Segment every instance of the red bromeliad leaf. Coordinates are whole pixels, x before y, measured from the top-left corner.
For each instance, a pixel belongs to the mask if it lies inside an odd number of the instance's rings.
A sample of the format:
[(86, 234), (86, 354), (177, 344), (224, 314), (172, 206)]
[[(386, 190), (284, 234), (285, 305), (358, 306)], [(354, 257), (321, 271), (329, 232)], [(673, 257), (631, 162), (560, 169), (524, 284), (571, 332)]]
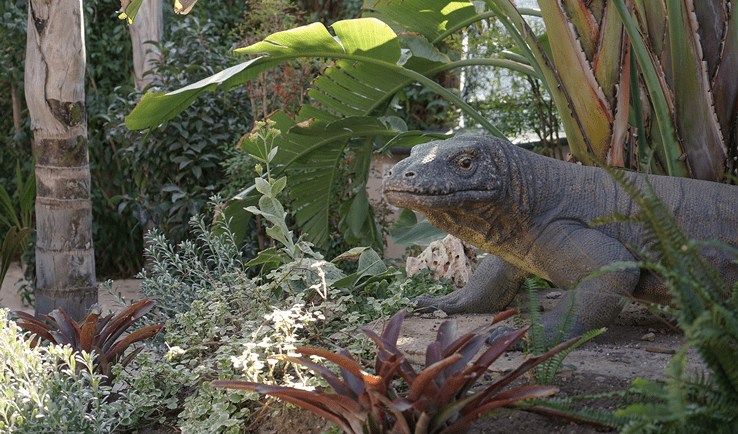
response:
[(349, 414), (336, 414), (331, 407), (327, 407), (320, 402), (308, 399), (304, 399), (295, 397), (290, 394), (274, 393), (272, 395), (282, 400), (310, 411), (318, 415), (331, 422), (347, 433), (362, 434), (361, 427), (365, 421), (355, 415)]
[(426, 353), (426, 361), (425, 365), (428, 366), (439, 361), (443, 359), (443, 356), (441, 351), (442, 343), (438, 341), (435, 341), (427, 346)]
[[(411, 385), (408, 397), (410, 401), (418, 400), (422, 395), (431, 396), (435, 396), (438, 387), (434, 381), (435, 377), (447, 367), (463, 357), (459, 354), (454, 354), (432, 365), (425, 368), (417, 377)], [(430, 390), (426, 390), (430, 387)]]
[(300, 364), (307, 367), (321, 376), (329, 385), (336, 394), (348, 397), (353, 399), (357, 399), (358, 395), (364, 391), (363, 382), (359, 391), (350, 387), (330, 370), (324, 366), (302, 357), (294, 357), (282, 356), (278, 359), (281, 360)]
[(59, 330), (68, 340), (70, 345), (77, 350), (79, 349), (78, 343), (80, 339), (80, 326), (66, 314), (61, 307), (50, 312), (49, 317), (53, 318)]
[(388, 408), (394, 417), (395, 421), (392, 432), (394, 433), (409, 434), (413, 434), (403, 414), (401, 409), (396, 406), (395, 403), (385, 396), (373, 391), (371, 393), (375, 399), (385, 406), (380, 408)]
[(494, 316), (493, 321), (492, 319), (491, 325), (493, 325), (504, 320), (517, 314), (519, 310), (515, 309), (508, 309)]
[(513, 332), (496, 341), (485, 351), (467, 371), (480, 373), (485, 370), (507, 350), (510, 346), (527, 332), (530, 326), (526, 326), (519, 330)]
[(146, 299), (138, 302), (128, 307), (124, 310), (115, 315), (99, 333), (92, 344), (99, 346), (103, 351), (107, 352), (114, 345), (116, 340), (122, 335), (133, 322), (140, 318), (151, 310), (155, 304), (154, 300)]
[(110, 321), (114, 316), (114, 314), (113, 313), (109, 313), (101, 319), (98, 320), (97, 330), (103, 330), (104, 328)]
[(433, 398), (432, 406), (438, 410), (441, 407), (464, 397), (466, 393), (479, 378), (473, 374), (465, 374), (457, 372), (446, 380), (441, 386), (439, 390)]
[(553, 395), (559, 390), (554, 386), (546, 386), (532, 385), (530, 386), (522, 386), (505, 392), (495, 396), (495, 399), (480, 406), (466, 405), (472, 409), (467, 412), (461, 411), (466, 414), (460, 419), (441, 431), (441, 434), (457, 433), (462, 431), (482, 415), (502, 407), (508, 406), (520, 401), (529, 399), (540, 398)]
[(544, 361), (566, 349), (578, 341), (581, 337), (576, 337), (558, 345), (541, 355), (527, 359), (514, 370), (510, 372), (497, 382), (478, 395), (473, 404), (469, 404), (471, 409), (485, 402), (488, 397), (523, 374)]
[(353, 375), (360, 379), (369, 374), (363, 371), (362, 367), (354, 359), (325, 350), (317, 348), (305, 347), (298, 347), (295, 352), (310, 356), (311, 355), (321, 357), (334, 363), (340, 367), (346, 370)]
[(93, 350), (97, 353), (97, 359), (98, 371), (106, 375), (111, 375), (111, 366), (110, 361), (101, 350), (99, 347), (93, 346)]
[(90, 311), (83, 321), (80, 331), (80, 336), (79, 349), (89, 353), (92, 349), (92, 343), (96, 334), (97, 330), (98, 319), (101, 313), (99, 305), (93, 305)]
[(67, 335), (57, 330), (52, 330), (48, 333), (53, 337), (50, 341), (57, 345), (72, 345), (72, 342)]
[[(362, 412), (354, 401), (345, 399), (340, 396), (308, 391), (286, 387), (236, 380), (219, 380), (211, 382), (212, 387), (246, 390), (254, 391), (261, 394), (268, 394), (306, 409), (326, 419), (335, 424), (341, 429), (348, 433), (361, 433), (361, 431), (355, 431), (352, 427), (352, 422), (359, 422), (366, 419), (361, 417)], [(336, 414), (335, 409), (343, 409), (347, 414)]]
[[(445, 371), (445, 375), (449, 376), (454, 373), (463, 369), (472, 359), (476, 355), (487, 339), (487, 335), (475, 335), (472, 339), (468, 340), (463, 347), (454, 353), (459, 354), (463, 357), (453, 365), (449, 366)], [(445, 357), (449, 355), (448, 353), (444, 353)]]
[(443, 352), (446, 356), (457, 351), (470, 340), (472, 339), (483, 330), (518, 313), (517, 309), (509, 309), (502, 312), (495, 316), (490, 324), (481, 326), (470, 332), (460, 337), (452, 343), (443, 347)]
[(405, 309), (401, 310), (394, 314), (388, 322), (382, 336), (385, 340), (389, 342), (394, 346), (396, 345), (404, 318), (406, 313)]
[(375, 363), (375, 370), (381, 370), (383, 364), (389, 359), (390, 355), (393, 355), (400, 359), (401, 359), (400, 372), (401, 377), (410, 383), (414, 380), (417, 374), (410, 364), (405, 358), (403, 353), (392, 344), (384, 340), (369, 329), (363, 329), (362, 332), (375, 342), (378, 346), (377, 353), (377, 357)]
[(20, 311), (14, 311), (13, 313), (20, 318), (16, 322), (18, 326), (23, 328), (36, 335), (51, 342), (55, 342), (53, 337), (50, 333), (51, 327), (47, 324), (24, 312)]
[[(353, 391), (359, 396), (364, 392), (366, 388), (364, 382), (362, 378), (356, 376), (344, 368), (340, 368), (341, 375), (344, 380)], [(345, 349), (341, 349), (338, 354), (344, 357), (352, 359), (352, 357), (349, 351)]]
[(456, 321), (444, 321), (439, 328), (437, 333), (436, 342), (439, 342), (441, 346), (440, 348), (444, 350), (455, 340), (457, 333), (457, 326)]
[(164, 325), (158, 324), (160, 325), (152, 325), (138, 330), (130, 334), (123, 339), (117, 342), (113, 347), (106, 355), (109, 360), (113, 360), (116, 357), (121, 354), (133, 343), (155, 336), (163, 329)]

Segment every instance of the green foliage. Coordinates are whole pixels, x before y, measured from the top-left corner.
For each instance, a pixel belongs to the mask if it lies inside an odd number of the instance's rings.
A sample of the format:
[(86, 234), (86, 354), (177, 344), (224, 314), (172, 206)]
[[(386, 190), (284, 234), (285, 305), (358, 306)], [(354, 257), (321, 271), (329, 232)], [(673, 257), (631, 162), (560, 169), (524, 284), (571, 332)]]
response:
[[(36, 193), (36, 182), (35, 175), (31, 170), (24, 183), (20, 162), (16, 162), (15, 172), (16, 190), (12, 198), (4, 187), (0, 184), (0, 222), (9, 228), (3, 238), (3, 242), (0, 248), (0, 284), (3, 281), (11, 262), (15, 260), (20, 256), (22, 262), (27, 264), (26, 277), (29, 282), (33, 280), (33, 271), (35, 267), (35, 244), (30, 246), (29, 242), (33, 234), (35, 241), (34, 220), (34, 205)], [(22, 287), (20, 291), (22, 301), (31, 304), (32, 300), (32, 283), (30, 292)]]
[[(493, 384), (471, 392), (472, 388), (483, 372), (517, 340), (526, 332), (527, 328), (511, 333), (496, 342), (476, 359), (472, 360), (487, 338), (487, 334), (478, 330), (456, 339), (456, 321), (445, 321), (439, 329), (436, 341), (430, 344), (426, 352), (426, 366), (420, 373), (416, 372), (396, 345), (405, 311), (400, 311), (389, 320), (381, 337), (368, 330), (363, 330), (378, 346), (372, 373), (366, 372), (362, 364), (353, 359), (348, 351), (342, 350), (336, 353), (317, 348), (300, 347), (295, 352), (306, 356), (323, 358), (340, 366), (341, 376), (307, 358), (284, 356), (274, 357), (280, 360), (303, 365), (318, 374), (330, 385), (333, 393), (273, 385), (250, 381), (221, 380), (212, 382), (213, 387), (252, 391), (272, 396), (307, 409), (330, 421), (346, 433), (403, 433), (460, 432), (481, 416), (521, 401), (555, 394), (558, 389), (552, 386), (521, 386), (501, 392), (502, 388), (538, 364), (576, 342), (577, 338), (556, 347), (546, 354), (529, 359)], [(512, 310), (498, 315), (491, 324), (506, 318), (516, 312)], [(404, 380), (402, 389), (397, 386), (399, 379)]]
[(87, 315), (77, 323), (68, 317), (62, 308), (53, 311), (48, 315), (39, 315), (46, 323), (22, 311), (12, 312), (18, 317), (17, 322), (18, 326), (27, 330), (36, 335), (32, 340), (31, 346), (37, 345), (42, 338), (53, 345), (70, 347), (74, 353), (85, 354), (94, 354), (95, 364), (94, 368), (95, 372), (105, 376), (104, 384), (109, 385), (115, 380), (111, 368), (118, 363), (123, 367), (127, 366), (144, 347), (140, 347), (124, 357), (124, 353), (132, 344), (157, 335), (163, 328), (162, 324), (148, 326), (132, 332), (127, 332), (133, 323), (150, 311), (155, 303), (149, 300), (143, 300), (124, 309), (116, 314), (111, 313), (102, 317), (100, 305), (93, 305)]
[[(554, 329), (559, 331), (553, 338), (546, 336), (541, 320), (541, 313), (538, 301), (538, 289), (540, 282), (536, 283), (537, 278), (524, 281), (524, 286), (528, 293), (529, 301), (530, 322), (531, 326), (528, 336), (527, 350), (534, 355), (539, 355), (545, 353), (547, 349), (563, 342), (563, 338), (570, 335), (576, 318), (574, 311), (576, 300), (570, 306), (561, 322)], [(535, 384), (549, 385), (553, 383), (556, 373), (562, 368), (564, 359), (575, 349), (590, 340), (606, 331), (606, 327), (587, 331), (577, 342), (544, 362), (534, 369), (533, 376)]]
[(14, 226), (18, 229), (32, 228), (36, 190), (36, 181), (34, 173), (30, 173), (24, 182), (21, 172), (20, 162), (16, 162), (16, 182), (17, 190), (12, 198), (4, 187), (0, 184), (0, 208), (3, 212), (0, 216), (0, 222), (9, 228)]
[(27, 240), (27, 236), (31, 229), (29, 228), (24, 228), (19, 231), (16, 226), (12, 226), (7, 232), (0, 247), (0, 285), (2, 284), (12, 261), (26, 243), (23, 243)]
[(47, 347), (35, 346), (14, 322), (9, 320), (7, 310), (1, 310), (0, 315), (0, 371), (2, 378), (0, 382), (0, 431), (16, 433), (71, 433), (100, 434), (112, 432), (129, 413), (122, 401), (113, 400), (111, 387), (104, 384), (104, 377), (95, 372), (95, 356), (90, 353), (73, 351), (71, 347), (54, 345)]
[(136, 226), (136, 220), (130, 212), (120, 213), (112, 198), (131, 188), (124, 172), (124, 163), (116, 153), (120, 145), (116, 137), (108, 137), (106, 124), (111, 119), (107, 109), (116, 97), (116, 89), (131, 82), (133, 68), (131, 42), (129, 29), (114, 17), (112, 12), (120, 8), (120, 2), (115, 0), (90, 0), (84, 2), (85, 42), (87, 55), (86, 82), (86, 105), (88, 129), (88, 146), (90, 158), (91, 186), (90, 190), (93, 216), (92, 233), (95, 251), (96, 271), (98, 275), (112, 275), (131, 276), (143, 267), (141, 228)]

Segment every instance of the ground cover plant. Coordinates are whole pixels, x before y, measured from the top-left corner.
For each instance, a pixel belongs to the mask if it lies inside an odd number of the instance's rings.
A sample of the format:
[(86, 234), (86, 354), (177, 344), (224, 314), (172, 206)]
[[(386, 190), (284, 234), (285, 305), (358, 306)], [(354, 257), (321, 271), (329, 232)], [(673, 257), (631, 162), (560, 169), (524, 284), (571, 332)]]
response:
[(122, 401), (113, 399), (112, 387), (105, 384), (105, 377), (96, 372), (97, 363), (95, 353), (74, 350), (69, 346), (56, 345), (44, 346), (34, 345), (29, 334), (24, 332), (11, 318), (7, 309), (0, 309), (0, 398), (0, 431), (11, 433), (54, 433), (69, 432), (97, 434), (113, 432), (130, 413), (130, 408)]

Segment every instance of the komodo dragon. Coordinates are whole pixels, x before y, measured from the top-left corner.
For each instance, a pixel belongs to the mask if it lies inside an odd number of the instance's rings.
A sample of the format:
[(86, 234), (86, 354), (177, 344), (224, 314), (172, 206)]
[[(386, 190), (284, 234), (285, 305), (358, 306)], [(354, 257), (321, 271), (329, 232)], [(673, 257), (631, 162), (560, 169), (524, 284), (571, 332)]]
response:
[[(542, 320), (548, 339), (553, 338), (574, 299), (577, 318), (570, 335), (577, 336), (589, 330), (609, 325), (621, 311), (628, 298), (666, 305), (670, 299), (666, 288), (653, 273), (635, 268), (610, 272), (582, 281), (585, 276), (615, 261), (635, 261), (629, 246), (641, 246), (644, 242), (643, 225), (620, 223), (591, 226), (587, 222), (615, 211), (631, 216), (637, 206), (615, 181), (602, 169), (559, 161), (530, 152), (497, 138), (473, 136), (461, 136), (415, 146), (409, 157), (395, 165), (383, 181), (384, 196), (390, 204), (419, 211), (435, 226), (491, 254), (482, 261), (466, 286), (448, 295), (439, 297), (423, 296), (416, 299), (420, 307), (436, 307), (448, 313), (482, 313), (499, 311), (511, 302), (525, 279), (533, 273), (564, 289), (574, 288)], [(705, 181), (649, 175), (648, 180), (689, 236), (700, 240), (715, 239), (738, 248), (738, 187)], [(729, 285), (738, 280), (738, 266), (726, 252), (716, 248), (703, 248), (703, 253)], [(627, 172), (628, 177), (643, 185), (643, 176)]]

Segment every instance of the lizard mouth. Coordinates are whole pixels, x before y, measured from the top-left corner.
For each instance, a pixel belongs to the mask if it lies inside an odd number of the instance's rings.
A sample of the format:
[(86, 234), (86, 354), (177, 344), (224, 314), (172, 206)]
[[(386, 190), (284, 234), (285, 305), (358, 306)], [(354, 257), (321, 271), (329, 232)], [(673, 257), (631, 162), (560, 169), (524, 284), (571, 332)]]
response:
[(449, 192), (422, 192), (424, 193), (384, 188), (384, 195), (388, 202), (393, 205), (404, 208), (416, 209), (439, 208), (456, 208), (482, 201), (489, 201), (496, 191), (492, 190), (461, 190)]

